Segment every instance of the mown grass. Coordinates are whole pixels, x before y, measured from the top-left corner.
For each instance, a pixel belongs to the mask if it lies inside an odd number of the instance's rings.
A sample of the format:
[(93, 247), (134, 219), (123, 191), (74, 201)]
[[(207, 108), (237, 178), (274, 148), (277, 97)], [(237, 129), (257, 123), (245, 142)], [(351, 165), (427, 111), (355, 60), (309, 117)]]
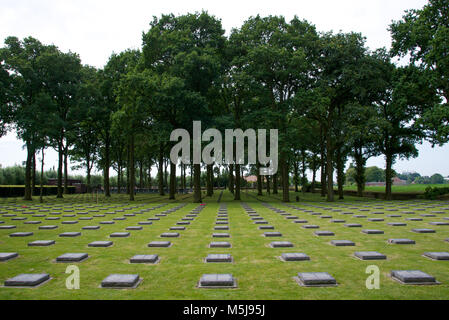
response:
[[(100, 196), (97, 203), (101, 207), (121, 204), (130, 206), (141, 205), (145, 207), (124, 212), (128, 213), (155, 206), (159, 203), (168, 203), (163, 208), (119, 221), (112, 225), (101, 225), (101, 229), (96, 231), (81, 231), (83, 236), (76, 238), (60, 238), (58, 234), (68, 231), (80, 231), (83, 226), (95, 225), (122, 214), (80, 222), (75, 225), (61, 225), (62, 220), (74, 220), (80, 218), (63, 218), (59, 221), (48, 221), (27, 215), (28, 220), (43, 220), (42, 225), (59, 225), (57, 230), (39, 230), (37, 225), (25, 225), (23, 221), (12, 221), (10, 217), (0, 217), (5, 225), (17, 225), (16, 230), (0, 230), (0, 252), (18, 252), (21, 257), (0, 264), (0, 285), (7, 279), (22, 273), (49, 273), (53, 279), (41, 287), (33, 289), (0, 288), (0, 299), (172, 299), (176, 300), (245, 299), (293, 300), (306, 299), (449, 299), (449, 261), (433, 261), (421, 256), (426, 251), (449, 252), (449, 243), (444, 241), (449, 235), (449, 227), (428, 225), (433, 221), (444, 221), (442, 217), (449, 217), (449, 211), (434, 218), (426, 218), (421, 222), (407, 222), (407, 227), (390, 227), (387, 222), (402, 221), (409, 216), (404, 214), (401, 218), (390, 218), (385, 214), (385, 222), (373, 222), (319, 209), (313, 211), (329, 214), (338, 219), (345, 219), (347, 223), (362, 223), (364, 229), (380, 229), (385, 231), (385, 235), (362, 235), (360, 227), (355, 229), (288, 208), (274, 196), (257, 197), (253, 192), (243, 193), (242, 200), (246, 202), (279, 231), (283, 234), (282, 238), (263, 238), (263, 233), (244, 211), (240, 202), (234, 202), (230, 193), (224, 192), (222, 203), (227, 203), (231, 238), (232, 249), (209, 249), (208, 244), (213, 241), (212, 235), (219, 206), (217, 200), (220, 192), (216, 192), (214, 197), (205, 199), (206, 207), (185, 231), (181, 231), (181, 238), (172, 240), (174, 247), (157, 249), (146, 247), (149, 242), (158, 240), (161, 233), (166, 232), (198, 205), (191, 203), (191, 196), (184, 196), (179, 202), (169, 202), (166, 197), (138, 195), (135, 203), (129, 204), (125, 195), (115, 196), (108, 202)], [(292, 203), (299, 206), (318, 205), (336, 207), (343, 205), (361, 208), (365, 205), (375, 204), (381, 206), (408, 207), (410, 211), (417, 206), (435, 205), (447, 203), (423, 201), (397, 202), (350, 198), (331, 204), (326, 203), (317, 195), (301, 196), (301, 203)], [(180, 202), (189, 203), (184, 208), (163, 218), (151, 226), (144, 226), (142, 231), (131, 231), (131, 238), (113, 239), (115, 245), (110, 248), (87, 248), (88, 243), (99, 240), (108, 240), (111, 233), (120, 232), (169, 208), (177, 206)], [(81, 271), (81, 290), (67, 290), (65, 286), (67, 264), (54, 263), (59, 254), (85, 252), (90, 255), (89, 260), (76, 264)], [(390, 270), (421, 270), (434, 276), (443, 284), (436, 286), (404, 286), (389, 278)], [(302, 288), (292, 279), (299, 272), (328, 272), (337, 279), (339, 286), (335, 288)], [(197, 283), (203, 273), (232, 273), (238, 282), (238, 289), (205, 290), (196, 288)], [(139, 274), (144, 279), (138, 288), (130, 290), (113, 290), (99, 288), (101, 281), (111, 273)], [(335, 232), (336, 236), (321, 238), (315, 236), (312, 230), (307, 230), (263, 206), (262, 201), (269, 203), (313, 224), (319, 225), (321, 229)], [(368, 265), (377, 265), (381, 271), (381, 290), (366, 290), (365, 282), (368, 276), (365, 272)], [(68, 207), (73, 204), (97, 205), (96, 197), (87, 196), (67, 196), (64, 201), (57, 201), (51, 196), (48, 203), (58, 203)], [(355, 251), (378, 251), (388, 256), (388, 261), (364, 262), (351, 257)], [(161, 261), (158, 265), (130, 265), (127, 260), (137, 254), (159, 254)], [(233, 264), (206, 264), (202, 261), (209, 253), (231, 253), (234, 259)], [(276, 258), (285, 252), (302, 252), (311, 256), (311, 261), (286, 263)], [(416, 240), (417, 244), (413, 246), (396, 246), (387, 244), (388, 238), (408, 238)], [(27, 243), (35, 240), (56, 240), (56, 245), (46, 248), (28, 248)], [(267, 246), (271, 241), (292, 241), (295, 247), (287, 249), (273, 249)], [(353, 240), (357, 247), (335, 247), (328, 244), (332, 240)], [(10, 238), (9, 233), (32, 230), (34, 236), (26, 238)], [(438, 233), (425, 235), (412, 233), (411, 228), (434, 228)], [(0, 206), (12, 205), (14, 200), (0, 200)], [(426, 212), (417, 212), (413, 217), (439, 209), (426, 208)], [(17, 199), (14, 204), (29, 204)]]

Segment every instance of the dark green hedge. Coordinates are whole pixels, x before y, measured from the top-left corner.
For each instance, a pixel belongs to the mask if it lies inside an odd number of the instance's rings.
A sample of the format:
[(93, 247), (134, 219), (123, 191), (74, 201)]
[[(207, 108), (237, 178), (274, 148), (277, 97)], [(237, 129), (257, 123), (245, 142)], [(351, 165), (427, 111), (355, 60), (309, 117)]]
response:
[[(25, 187), (23, 186), (0, 186), (0, 197), (23, 197), (25, 193)], [(44, 186), (43, 191), (43, 195), (46, 196), (53, 195), (57, 195), (57, 186)], [(68, 188), (69, 194), (74, 194), (76, 191), (76, 187), (70, 186)], [(33, 195), (40, 195), (40, 187), (35, 187)]]
[(425, 189), (424, 198), (427, 199), (433, 199), (431, 200), (437, 199), (437, 197), (444, 195), (449, 194), (449, 187), (444, 187), (440, 188), (436, 187), (429, 187)]

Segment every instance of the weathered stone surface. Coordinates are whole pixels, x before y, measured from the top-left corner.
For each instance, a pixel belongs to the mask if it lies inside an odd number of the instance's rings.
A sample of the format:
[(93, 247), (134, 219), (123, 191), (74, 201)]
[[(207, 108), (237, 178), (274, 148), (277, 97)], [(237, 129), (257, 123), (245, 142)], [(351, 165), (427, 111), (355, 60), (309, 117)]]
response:
[(285, 253), (280, 257), (285, 261), (309, 261), (310, 259), (311, 258), (307, 255), (303, 253)]
[(229, 263), (233, 261), (232, 256), (229, 254), (210, 254), (206, 257), (205, 261), (208, 263)]
[(427, 234), (432, 233), (436, 233), (436, 231), (431, 229), (412, 229), (412, 232), (417, 233), (422, 233)]
[(171, 242), (165, 241), (153, 241), (148, 244), (148, 247), (154, 247), (167, 248), (171, 246), (172, 245)]
[(264, 235), (266, 237), (282, 237), (282, 234), (279, 232), (265, 232)]
[(404, 284), (437, 284), (437, 283), (436, 279), (432, 276), (428, 274), (421, 271), (415, 270), (411, 270), (413, 271), (391, 271), (391, 275), (393, 279), (395, 279)]
[(128, 232), (116, 232), (118, 233), (113, 233), (109, 236), (112, 238), (126, 238), (130, 236), (130, 233)]
[(331, 244), (338, 247), (355, 246), (355, 243), (351, 241), (347, 240), (335, 240), (331, 241)]
[(180, 234), (178, 233), (164, 233), (159, 237), (164, 238), (179, 238), (180, 236)]
[(150, 264), (154, 264), (158, 262), (159, 260), (159, 256), (157, 255), (136, 255), (130, 259), (130, 263), (135, 263)]
[(213, 238), (230, 238), (230, 234), (228, 233), (215, 233), (211, 236), (213, 236)]
[(83, 230), (92, 230), (90, 231), (95, 230), (99, 230), (100, 228), (100, 226), (86, 226), (81, 229)]
[(126, 230), (129, 231), (138, 231), (143, 230), (143, 227), (139, 226), (129, 226), (131, 227), (127, 227)]
[(447, 252), (427, 252), (423, 254), (424, 256), (434, 260), (449, 260), (449, 253)]
[(231, 243), (227, 242), (214, 242), (210, 243), (209, 247), (212, 248), (230, 248), (232, 247)]
[(60, 237), (76, 237), (81, 236), (81, 233), (79, 232), (65, 232), (67, 233), (63, 233), (58, 236)]
[(106, 278), (102, 281), (101, 286), (104, 288), (133, 288), (137, 286), (140, 280), (140, 279), (139, 275), (135, 274), (134, 275), (122, 274), (112, 274)]
[(415, 244), (417, 243), (413, 240), (407, 239), (390, 239), (387, 241), (391, 244), (399, 244), (403, 245), (410, 244)]
[(113, 242), (109, 241), (95, 241), (93, 242), (88, 244), (89, 247), (109, 247), (113, 245)]
[(201, 278), (199, 282), (199, 287), (207, 288), (211, 288), (218, 287), (218, 288), (225, 287), (231, 287), (229, 288), (235, 287), (236, 283), (236, 282), (232, 274), (204, 274)]
[(336, 235), (332, 232), (328, 231), (316, 231), (314, 234), (317, 236), (334, 236)]
[(19, 232), (11, 234), (8, 236), (13, 237), (25, 237), (32, 236), (33, 234), (33, 232)]
[(285, 241), (281, 241), (279, 242), (273, 242), (269, 245), (273, 248), (287, 248), (295, 246), (290, 242)]
[(88, 258), (88, 254), (86, 253), (66, 253), (56, 258), (56, 261), (59, 262), (69, 263), (70, 262), (80, 262)]
[(346, 227), (351, 228), (360, 228), (363, 226), (360, 224), (345, 224)]
[(330, 274), (326, 273), (319, 272), (319, 273), (315, 272), (313, 273), (298, 273), (298, 277), (301, 284), (305, 286), (333, 286), (338, 285), (336, 281)]
[(46, 226), (41, 226), (40, 225), (39, 230), (53, 230), (58, 228), (58, 226), (50, 225)]
[(54, 245), (56, 242), (53, 240), (38, 240), (36, 241), (35, 241), (28, 243), (28, 246), (33, 247), (42, 247)]
[(384, 234), (384, 231), (380, 230), (362, 230), (362, 234), (363, 233), (371, 235), (376, 234), (374, 235)]
[(18, 257), (18, 253), (0, 253), (0, 262), (4, 262), (15, 258)]
[(50, 275), (48, 274), (21, 274), (5, 281), (5, 286), (8, 287), (33, 287), (37, 286), (50, 279)]
[(302, 228), (307, 229), (317, 229), (321, 228), (317, 225), (305, 225), (303, 226), (302, 227)]
[(356, 252), (353, 255), (361, 260), (386, 260), (387, 258), (386, 256), (380, 253), (376, 252)]

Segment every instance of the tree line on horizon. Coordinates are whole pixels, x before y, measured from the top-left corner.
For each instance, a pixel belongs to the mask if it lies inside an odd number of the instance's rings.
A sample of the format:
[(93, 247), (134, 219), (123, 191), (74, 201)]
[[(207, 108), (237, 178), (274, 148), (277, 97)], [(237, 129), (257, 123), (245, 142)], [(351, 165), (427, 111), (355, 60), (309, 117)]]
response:
[[(46, 45), (31, 37), (22, 40), (9, 36), (0, 50), (0, 136), (13, 128), (27, 150), (25, 170), (25, 200), (31, 200), (39, 164), (43, 176), (46, 148), (58, 151), (58, 199), (66, 193), (69, 161), (86, 170), (88, 186), (94, 166), (103, 172), (105, 196), (110, 198), (110, 169), (116, 170), (118, 186), (126, 185), (131, 202), (134, 198), (137, 174), (143, 184), (151, 183), (141, 177), (151, 177), (151, 167), (157, 166), (157, 182), (160, 194), (164, 195), (164, 175), (169, 171), (169, 199), (175, 199), (177, 183), (185, 190), (189, 168), (194, 191), (194, 202), (202, 202), (201, 165), (180, 165), (181, 173), (177, 182), (177, 164), (170, 163), (170, 134), (174, 129), (183, 128), (192, 132), (192, 121), (202, 121), (204, 127), (223, 131), (228, 128), (274, 128), (279, 130), (279, 172), (263, 181), (258, 175), (258, 194), (262, 195), (264, 187), (275, 195), (282, 191), (282, 201), (289, 202), (290, 180), (292, 176), (296, 189), (307, 184), (306, 169), (313, 173), (312, 190), (320, 177), (321, 193), (329, 201), (335, 201), (333, 176), (336, 171), (339, 198), (343, 198), (346, 162), (353, 159), (359, 197), (364, 193), (366, 162), (370, 157), (384, 155), (386, 163), (386, 198), (390, 200), (394, 162), (399, 159), (419, 156), (416, 145), (426, 140), (435, 145), (442, 145), (448, 142), (449, 55), (449, 0), (431, 0), (423, 9), (407, 11), (401, 20), (391, 24), (390, 29), (393, 41), (391, 50), (367, 48), (364, 37), (359, 33), (318, 32), (313, 24), (295, 17), (289, 23), (281, 16), (251, 17), (226, 37), (220, 20), (206, 12), (176, 16), (172, 14), (152, 18), (149, 31), (143, 33), (141, 49), (113, 53), (104, 67), (99, 69), (83, 64), (75, 52), (62, 52), (54, 45)], [(224, 168), (230, 190), (238, 201), (241, 197), (242, 165), (232, 164)], [(204, 168), (207, 197), (212, 195), (217, 166), (208, 165)], [(406, 65), (395, 64), (396, 57), (408, 60)], [(250, 170), (259, 173), (260, 164)]]

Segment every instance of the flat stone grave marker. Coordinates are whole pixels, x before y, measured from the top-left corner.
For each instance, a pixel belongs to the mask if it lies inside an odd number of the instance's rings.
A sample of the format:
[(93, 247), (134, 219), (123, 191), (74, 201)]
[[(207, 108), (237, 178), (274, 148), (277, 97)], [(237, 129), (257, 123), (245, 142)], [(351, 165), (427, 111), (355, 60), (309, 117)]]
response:
[(319, 229), (320, 227), (316, 225), (305, 225), (303, 226), (302, 227), (302, 228), (307, 229)]
[(18, 253), (0, 253), (0, 262), (4, 262), (18, 257)]
[(273, 248), (289, 248), (294, 246), (291, 242), (283, 241), (279, 242), (273, 242), (269, 245)]
[(151, 221), (160, 221), (160, 219), (158, 218), (149, 218), (146, 220)]
[(228, 233), (213, 233), (212, 237), (215, 238), (230, 238), (230, 234)]
[(355, 224), (351, 223), (353, 224), (345, 224), (345, 227), (352, 228), (360, 228), (363, 226), (360, 224)]
[(426, 217), (436, 217), (436, 215), (432, 214), (422, 214), (419, 216)]
[(449, 260), (449, 253), (447, 252), (427, 252), (422, 255), (433, 260)]
[(123, 217), (116, 217), (118, 218), (114, 218), (111, 220), (118, 221), (124, 221), (127, 219)]
[(113, 245), (113, 242), (111, 241), (95, 241), (93, 242), (88, 244), (89, 247), (93, 247), (100, 248), (109, 247)]
[(70, 263), (73, 262), (81, 262), (85, 260), (89, 257), (87, 253), (66, 253), (56, 258), (56, 262)]
[(351, 246), (355, 246), (355, 243), (351, 241), (345, 240), (335, 240), (331, 241), (331, 243), (333, 246), (342, 247)]
[(157, 255), (136, 255), (130, 259), (130, 263), (135, 264), (154, 264), (158, 262), (159, 260), (159, 256)]
[(367, 216), (363, 215), (354, 215), (354, 218), (367, 218)]
[(412, 229), (412, 232), (417, 233), (425, 234), (436, 233), (436, 231), (431, 229)]
[(387, 223), (387, 225), (395, 227), (407, 226), (407, 224), (405, 223), (393, 222), (395, 223)]
[(24, 222), (24, 224), (28, 224), (33, 225), (41, 224), (43, 222), (39, 221), (28, 221)]
[(336, 286), (337, 284), (336, 280), (329, 274), (320, 272), (319, 273), (313, 272), (315, 273), (298, 273), (298, 278), (300, 285), (308, 287), (317, 287), (332, 286)]
[(95, 230), (99, 230), (100, 228), (100, 226), (86, 226), (81, 229), (83, 230), (91, 230), (91, 231)]
[(217, 226), (213, 228), (215, 229), (213, 230), (220, 231), (226, 231), (230, 229), (228, 226)]
[(431, 225), (438, 226), (449, 226), (449, 222), (430, 222), (429, 224)]
[(115, 232), (117, 233), (113, 233), (109, 236), (112, 238), (126, 238), (130, 236), (130, 233), (128, 232)]
[(143, 230), (143, 227), (139, 226), (130, 226), (126, 228), (126, 230), (131, 231), (138, 231)]
[(423, 221), (423, 219), (419, 218), (408, 218), (405, 220), (410, 221), (416, 222)]
[(6, 230), (15, 229), (16, 227), (17, 226), (7, 225), (2, 225), (1, 227), (0, 225), (0, 230)]
[(44, 220), (53, 221), (57, 221), (61, 219), (58, 217), (49, 217)]
[(47, 281), (51, 279), (49, 274), (21, 274), (5, 281), (5, 287), (35, 287), (42, 284)]
[(110, 275), (102, 281), (101, 286), (103, 288), (117, 288), (115, 289), (135, 288), (139, 285), (140, 281), (140, 279), (139, 275), (135, 274), (133, 275), (129, 274), (113, 274), (111, 275)]
[(209, 246), (211, 248), (230, 248), (233, 246), (228, 242), (211, 242)]
[(238, 285), (236, 285), (236, 281), (233, 276), (232, 274), (204, 274), (200, 279), (198, 286), (200, 288), (234, 288)]
[(324, 215), (326, 216), (322, 216), (319, 218), (324, 219), (332, 219), (332, 216), (330, 216)]
[(28, 237), (33, 235), (35, 233), (31, 232), (19, 232), (11, 234), (8, 236), (13, 237)]
[(299, 224), (304, 224), (309, 222), (306, 220), (295, 220), (294, 223)]
[(387, 258), (386, 256), (380, 253), (376, 252), (355, 252), (354, 255), (357, 258), (361, 260), (386, 260)]
[(260, 225), (264, 225), (269, 223), (266, 221), (257, 221), (253, 224)]
[(282, 234), (279, 232), (265, 232), (264, 235), (266, 237), (282, 237)]
[(159, 237), (164, 238), (179, 238), (180, 236), (180, 234), (178, 233), (164, 233)]
[(77, 237), (81, 236), (81, 233), (79, 232), (65, 232), (67, 233), (63, 233), (58, 236), (60, 237)]
[(415, 244), (417, 243), (413, 240), (407, 239), (390, 239), (389, 238), (388, 243), (393, 244), (407, 245), (408, 244)]
[(316, 231), (314, 234), (317, 236), (321, 237), (322, 236), (334, 236), (336, 235), (332, 232), (328, 231)]
[(171, 246), (172, 245), (171, 242), (167, 241), (153, 241), (148, 244), (148, 247), (152, 247), (167, 248)]
[(384, 231), (380, 230), (362, 230), (362, 233), (370, 235), (377, 235), (384, 234)]
[(150, 221), (141, 221), (143, 222), (138, 222), (138, 225), (152, 225), (152, 222)]
[(391, 277), (395, 280), (403, 284), (414, 285), (432, 285), (439, 284), (434, 277), (428, 274), (418, 270), (408, 271), (404, 270), (406, 271), (391, 271)]
[(259, 230), (273, 230), (275, 229), (274, 226), (271, 226), (267, 225), (265, 226), (261, 226), (260, 225)]
[(229, 263), (233, 262), (233, 259), (231, 255), (229, 254), (210, 254), (205, 258), (205, 262), (208, 263)]
[(284, 253), (283, 255), (282, 253), (281, 260), (282, 260), (286, 262), (297, 261), (307, 261), (311, 260), (309, 256), (303, 253)]
[(345, 220), (335, 219), (330, 221), (333, 223), (345, 223), (346, 221)]
[(378, 218), (369, 218), (368, 221), (373, 222), (381, 222), (386, 221), (384, 219)]
[(68, 215), (64, 215), (61, 217), (68, 218), (76, 217), (76, 215), (72, 214), (71, 214), (66, 214)]
[(53, 240), (38, 240), (28, 243), (29, 248), (30, 247), (44, 247), (54, 245), (56, 242)]
[(100, 224), (105, 225), (112, 225), (116, 223), (113, 221), (101, 221)]
[(73, 224), (77, 224), (80, 222), (76, 221), (63, 221), (62, 224), (73, 225)]
[(184, 227), (172, 227), (168, 230), (175, 231), (183, 231), (187, 229)]
[(58, 228), (58, 226), (52, 225), (49, 225), (45, 226), (41, 226), (40, 225), (39, 230), (53, 230)]

